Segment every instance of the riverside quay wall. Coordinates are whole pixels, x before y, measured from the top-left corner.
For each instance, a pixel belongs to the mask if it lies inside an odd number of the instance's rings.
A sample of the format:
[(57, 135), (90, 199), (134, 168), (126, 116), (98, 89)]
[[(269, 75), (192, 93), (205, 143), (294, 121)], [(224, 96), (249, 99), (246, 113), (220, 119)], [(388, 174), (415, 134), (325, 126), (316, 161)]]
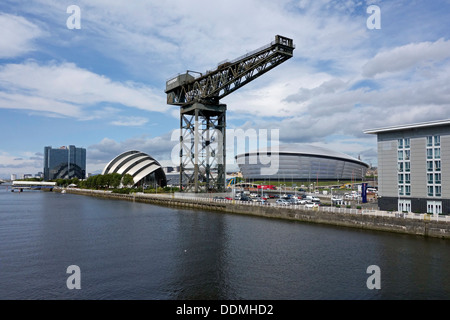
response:
[(433, 216), (426, 214), (417, 214), (411, 213), (407, 214), (374, 210), (367, 210), (340, 208), (322, 206), (318, 208), (307, 208), (302, 205), (289, 206), (263, 205), (256, 203), (225, 200), (216, 200), (212, 198), (195, 198), (191, 196), (176, 195), (135, 193), (131, 194), (120, 194), (104, 191), (77, 189), (56, 189), (55, 192), (63, 192), (111, 199), (144, 202), (164, 206), (181, 207), (191, 209), (211, 210), (234, 214), (239, 214), (278, 219), (285, 219), (297, 221), (371, 230), (391, 232), (437, 238), (450, 239), (450, 216)]

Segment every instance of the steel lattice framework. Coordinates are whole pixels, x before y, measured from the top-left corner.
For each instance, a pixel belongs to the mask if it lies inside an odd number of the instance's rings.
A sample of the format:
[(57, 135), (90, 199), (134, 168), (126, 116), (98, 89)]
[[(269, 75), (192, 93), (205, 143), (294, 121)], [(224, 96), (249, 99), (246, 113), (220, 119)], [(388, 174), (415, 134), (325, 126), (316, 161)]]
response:
[(226, 120), (226, 105), (219, 103), (221, 99), (289, 59), (293, 56), (294, 45), (292, 39), (277, 35), (274, 41), (267, 45), (234, 60), (221, 62), (215, 70), (208, 71), (204, 74), (190, 71), (170, 79), (166, 84), (167, 104), (180, 106), (180, 184), (184, 184), (184, 191), (193, 192), (224, 191), (226, 178), (225, 164), (226, 148), (225, 138)]

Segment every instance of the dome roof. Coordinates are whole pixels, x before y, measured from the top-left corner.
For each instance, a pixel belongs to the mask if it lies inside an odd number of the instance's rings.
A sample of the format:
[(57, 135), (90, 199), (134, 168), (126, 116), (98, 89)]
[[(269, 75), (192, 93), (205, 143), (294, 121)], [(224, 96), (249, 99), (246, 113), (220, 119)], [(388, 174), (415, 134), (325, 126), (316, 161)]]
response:
[(166, 185), (166, 176), (160, 164), (152, 156), (136, 150), (130, 150), (119, 155), (109, 162), (105, 167), (102, 174), (117, 173), (122, 175), (129, 174), (133, 177), (134, 185), (150, 174), (155, 173), (157, 179), (162, 187)]
[(338, 159), (351, 161), (354, 162), (359, 162), (364, 165), (368, 167), (368, 165), (357, 159), (343, 153), (334, 151), (326, 148), (307, 144), (293, 143), (294, 144), (280, 145), (276, 146), (273, 149), (269, 148), (263, 148), (256, 150), (254, 150), (248, 153), (237, 155), (236, 158), (244, 156), (255, 155), (259, 153), (276, 153), (281, 154), (304, 155)]

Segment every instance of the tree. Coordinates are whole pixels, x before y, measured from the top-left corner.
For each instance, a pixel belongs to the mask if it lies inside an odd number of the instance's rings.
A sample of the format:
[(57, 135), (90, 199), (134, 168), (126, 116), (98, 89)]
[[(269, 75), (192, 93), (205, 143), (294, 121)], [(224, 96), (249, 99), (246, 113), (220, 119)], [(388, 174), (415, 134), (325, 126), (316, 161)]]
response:
[(119, 187), (122, 178), (121, 174), (117, 173), (113, 173), (109, 175), (111, 175), (110, 184), (113, 188), (115, 188)]
[(74, 184), (78, 186), (78, 185), (80, 181), (78, 177), (76, 177), (72, 179), (72, 184)]
[(103, 175), (97, 175), (96, 182), (96, 186), (97, 188), (101, 188), (105, 186), (107, 183), (107, 178)]
[(125, 174), (122, 178), (122, 185), (125, 186), (131, 185), (135, 183), (134, 182), (133, 177), (129, 174)]
[(86, 182), (86, 186), (91, 189), (93, 188), (97, 188), (98, 187), (97, 178), (100, 176), (96, 175), (94, 176), (92, 176), (88, 178)]

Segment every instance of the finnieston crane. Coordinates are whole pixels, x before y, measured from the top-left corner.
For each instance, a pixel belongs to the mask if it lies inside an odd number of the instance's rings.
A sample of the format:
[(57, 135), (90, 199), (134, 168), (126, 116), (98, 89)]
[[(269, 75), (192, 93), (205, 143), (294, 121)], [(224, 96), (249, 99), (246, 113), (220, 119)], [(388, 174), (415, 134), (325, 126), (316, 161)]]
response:
[(274, 41), (260, 48), (231, 61), (222, 61), (215, 70), (203, 73), (188, 71), (171, 79), (166, 82), (167, 104), (180, 106), (180, 188), (185, 192), (224, 192), (226, 187), (226, 143), (225, 139), (226, 119), (226, 105), (221, 103), (220, 100), (265, 73), (291, 58), (295, 47), (293, 40), (276, 34)]

